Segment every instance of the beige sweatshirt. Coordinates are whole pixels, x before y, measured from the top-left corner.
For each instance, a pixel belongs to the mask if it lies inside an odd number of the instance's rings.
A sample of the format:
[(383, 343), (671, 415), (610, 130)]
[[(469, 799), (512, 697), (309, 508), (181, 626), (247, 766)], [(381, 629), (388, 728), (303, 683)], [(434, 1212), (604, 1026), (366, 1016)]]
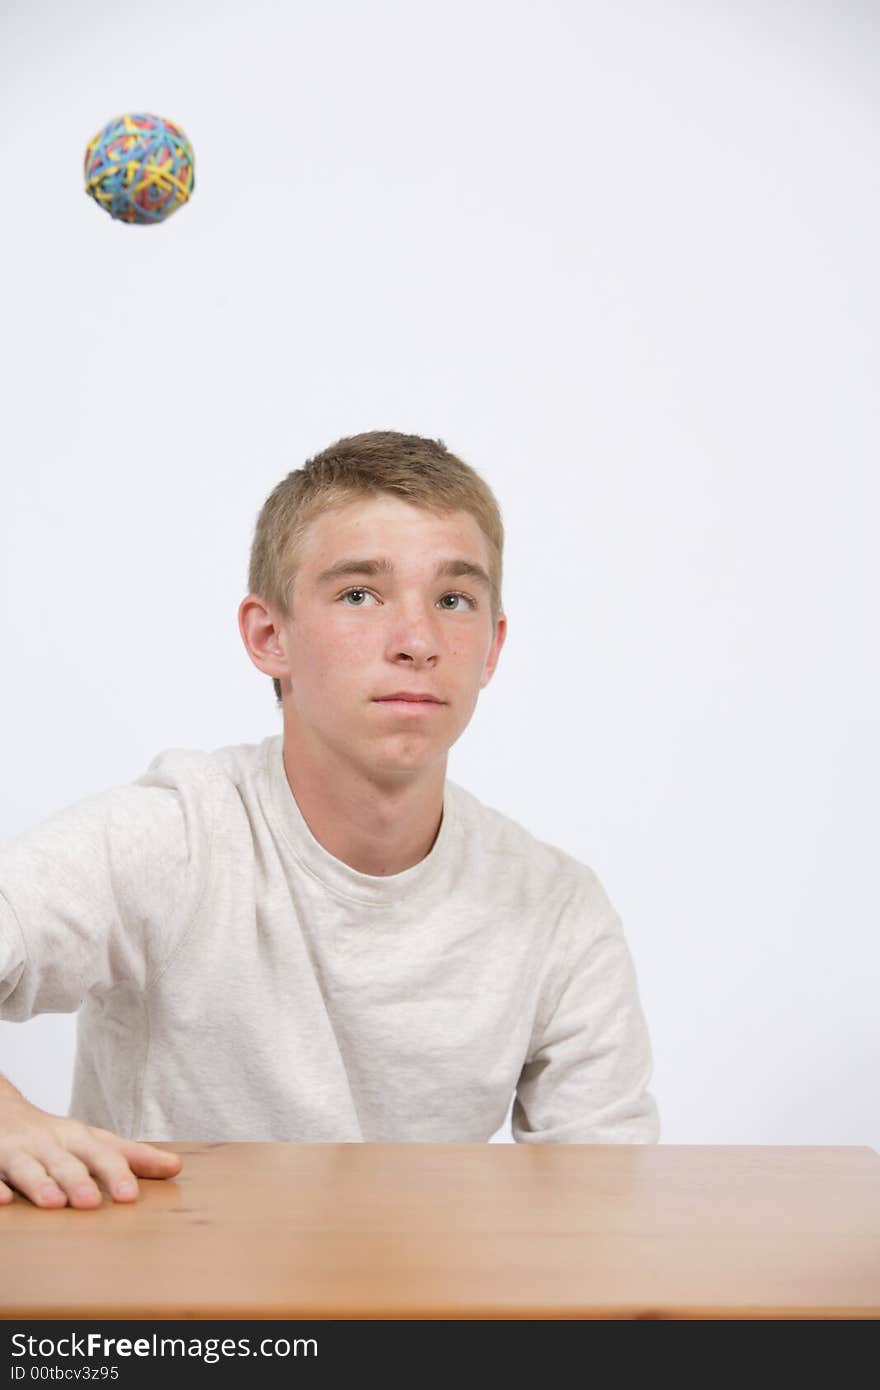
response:
[(0, 1019), (24, 1021), (39, 1013), (79, 1011), (71, 1115), (125, 1136), (158, 1141), (486, 1142), (502, 1125), (513, 1098), (512, 1134), (517, 1142), (652, 1143), (660, 1137), (657, 1106), (650, 1092), (651, 1048), (623, 928), (594, 871), (447, 780), (441, 829), (428, 856), (404, 872), (382, 878), (361, 873), (329, 854), (311, 834), (284, 775), (281, 734), (260, 743), (203, 751), (167, 750), (137, 780), (85, 800), (0, 846)]

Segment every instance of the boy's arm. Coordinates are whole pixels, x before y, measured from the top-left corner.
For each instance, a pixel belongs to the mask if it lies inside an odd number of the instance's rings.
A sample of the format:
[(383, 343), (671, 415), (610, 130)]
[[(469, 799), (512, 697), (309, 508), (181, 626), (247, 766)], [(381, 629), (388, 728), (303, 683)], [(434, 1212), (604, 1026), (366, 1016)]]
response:
[(169, 956), (193, 897), (193, 885), (203, 859), (203, 807), (173, 786), (147, 785), (143, 781), (107, 790), (75, 804), (0, 846), (0, 1020), (21, 1022), (41, 1013), (76, 1012), (88, 993), (107, 994), (121, 983), (143, 989)]
[[(181, 789), (148, 773), (136, 783), (113, 789), (68, 808), (50, 820), (0, 846), (0, 1019), (22, 1022), (42, 1012), (76, 1011), (88, 993), (109, 993), (120, 983), (144, 989), (171, 953), (189, 919), (205, 857), (205, 799), (191, 786)], [(0, 1202), (10, 1202), (14, 1188), (39, 1206), (100, 1206), (98, 1180), (119, 1201), (137, 1197), (136, 1176), (171, 1177), (181, 1168), (180, 1156), (68, 1117), (53, 1115), (28, 1102), (12, 1084), (0, 1077)], [(129, 1193), (117, 1189), (126, 1180), (133, 1185)]]
[(585, 894), (577, 893), (562, 925), (561, 951), (546, 979), (528, 1057), (519, 1077), (511, 1118), (515, 1142), (647, 1144), (657, 1142), (661, 1130), (657, 1105), (649, 1090), (653, 1061), (647, 1025), (639, 998), (635, 970), (619, 918), (594, 873), (588, 869)]

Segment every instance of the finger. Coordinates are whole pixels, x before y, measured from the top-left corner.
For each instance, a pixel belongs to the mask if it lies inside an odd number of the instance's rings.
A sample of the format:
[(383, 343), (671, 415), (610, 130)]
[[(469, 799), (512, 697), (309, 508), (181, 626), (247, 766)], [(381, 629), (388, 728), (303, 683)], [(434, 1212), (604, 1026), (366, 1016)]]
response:
[(86, 1137), (78, 1141), (69, 1141), (70, 1151), (85, 1164), (88, 1170), (104, 1187), (113, 1199), (119, 1201), (136, 1201), (139, 1195), (138, 1183), (122, 1153), (105, 1142)]
[(3, 1171), (5, 1181), (38, 1207), (58, 1207), (67, 1205), (67, 1195), (54, 1181), (42, 1162), (26, 1153), (19, 1152), (6, 1159)]
[(175, 1176), (183, 1168), (183, 1159), (181, 1155), (168, 1151), (158, 1149), (147, 1143), (124, 1140), (121, 1146), (121, 1151), (133, 1172), (143, 1177), (156, 1178), (165, 1178)]
[(103, 1199), (100, 1189), (94, 1181), (87, 1166), (73, 1151), (56, 1148), (52, 1148), (42, 1155), (46, 1170), (66, 1195), (70, 1206), (77, 1208), (88, 1208), (102, 1205)]
[(183, 1167), (183, 1157), (174, 1152), (158, 1148), (146, 1142), (127, 1139), (100, 1127), (90, 1127), (90, 1134), (105, 1140), (126, 1158), (133, 1172), (146, 1177), (162, 1178), (176, 1175)]
[(0, 1203), (8, 1203), (12, 1201), (14, 1196), (13, 1190), (8, 1186), (4, 1182), (0, 1181)]

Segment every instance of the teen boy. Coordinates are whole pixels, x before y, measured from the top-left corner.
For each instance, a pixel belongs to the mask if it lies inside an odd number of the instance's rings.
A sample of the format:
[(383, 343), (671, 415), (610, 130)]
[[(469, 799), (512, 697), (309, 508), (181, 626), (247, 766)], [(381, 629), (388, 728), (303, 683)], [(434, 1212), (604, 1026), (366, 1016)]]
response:
[(516, 1142), (652, 1143), (660, 1136), (649, 1039), (622, 925), (594, 872), (446, 779), (447, 758), (497, 665), (508, 627), (501, 606), (503, 526), (495, 496), (479, 475), (437, 441), (381, 430), (340, 440), (276, 486), (259, 514), (238, 626), (252, 662), (275, 683), (284, 730), (256, 745), (161, 753), (137, 781), (89, 798), (0, 848), (0, 1018), (80, 1010), (70, 1116), (51, 1116), (0, 1079), (0, 1202), (17, 1190), (39, 1206), (98, 1206), (103, 1186), (118, 1201), (137, 1197), (136, 1175), (164, 1178), (180, 1171), (181, 1158), (142, 1141), (480, 1142), (493, 1136), (513, 1099), (512, 1130)]

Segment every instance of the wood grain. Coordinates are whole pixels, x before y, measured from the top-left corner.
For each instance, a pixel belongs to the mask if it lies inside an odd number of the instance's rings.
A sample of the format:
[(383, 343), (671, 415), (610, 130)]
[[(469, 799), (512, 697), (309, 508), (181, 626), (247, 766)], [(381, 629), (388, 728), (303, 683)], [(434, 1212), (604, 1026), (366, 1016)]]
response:
[(4, 1318), (455, 1318), (872, 1318), (880, 1316), (880, 1155), (866, 1147), (387, 1144), (159, 1144), (184, 1155), (184, 1169), (173, 1181), (140, 1180), (141, 1200), (92, 1210), (40, 1210), (21, 1197), (0, 1210), (0, 1315)]

